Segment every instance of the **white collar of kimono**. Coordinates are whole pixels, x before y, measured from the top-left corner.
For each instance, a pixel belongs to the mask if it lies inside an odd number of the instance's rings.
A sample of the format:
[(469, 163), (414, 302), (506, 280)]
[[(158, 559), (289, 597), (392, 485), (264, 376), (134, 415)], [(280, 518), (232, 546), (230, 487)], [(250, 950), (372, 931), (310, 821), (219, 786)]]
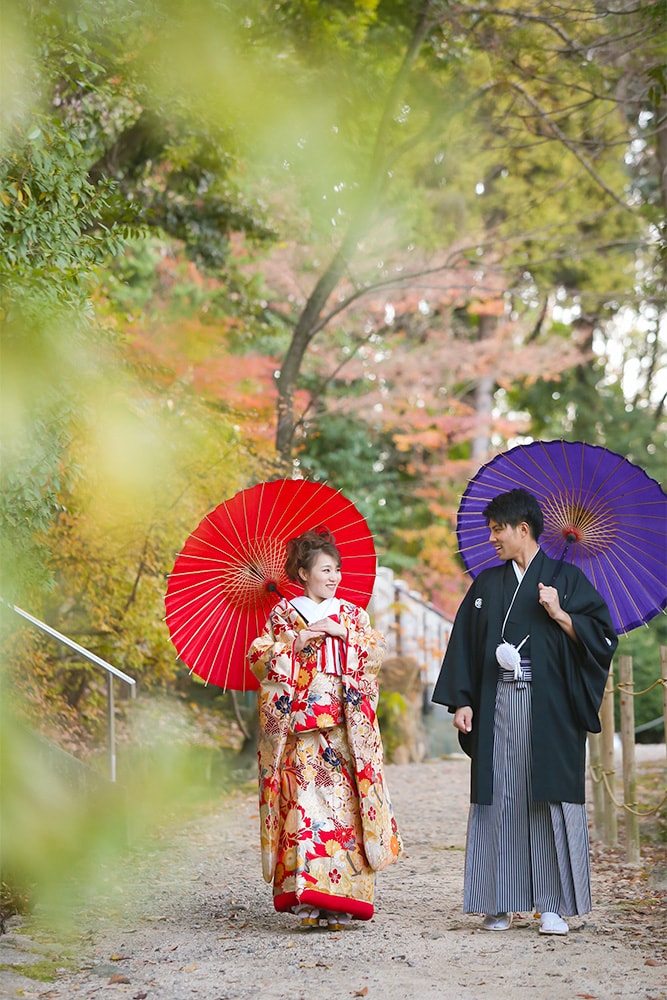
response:
[(329, 598), (319, 603), (304, 595), (300, 595), (292, 599), (291, 603), (308, 622), (318, 621), (326, 617), (339, 614), (340, 610), (340, 600), (335, 597)]
[[(318, 603), (303, 595), (299, 595), (292, 600), (292, 604), (308, 623), (320, 620), (340, 613), (340, 600), (335, 597), (330, 598)], [(331, 636), (325, 635), (321, 644), (320, 661), (319, 669), (328, 674), (341, 675), (342, 667), (340, 643)]]
[(530, 559), (527, 565), (525, 570), (521, 570), (516, 561), (512, 560), (512, 565), (516, 576), (519, 583), (520, 584), (534, 558), (540, 550), (539, 545), (533, 554)]
[[(540, 550), (538, 546), (526, 566), (526, 568), (523, 572), (513, 559), (512, 564), (518, 582), (505, 616), (502, 626), (501, 633), (502, 645), (507, 646), (513, 646), (505, 641), (505, 629), (511, 611), (523, 579), (534, 558)], [(514, 647), (518, 657), (518, 652), (529, 638), (529, 633), (521, 641), (518, 646)], [(515, 672), (515, 677), (521, 677), (521, 669), (519, 665), (518, 672)]]

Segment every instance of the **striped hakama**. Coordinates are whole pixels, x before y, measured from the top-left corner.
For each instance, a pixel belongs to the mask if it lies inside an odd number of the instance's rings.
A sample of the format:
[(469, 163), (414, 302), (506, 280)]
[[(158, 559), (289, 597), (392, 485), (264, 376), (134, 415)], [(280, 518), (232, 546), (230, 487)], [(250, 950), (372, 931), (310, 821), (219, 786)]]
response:
[(524, 680), (515, 681), (511, 671), (499, 671), (494, 722), (493, 775), (493, 801), (491, 805), (471, 804), (468, 823), (463, 911), (469, 913), (494, 914), (505, 912), (552, 912), (564, 916), (588, 913), (591, 909), (589, 843), (585, 803), (537, 802), (532, 800), (531, 746), (532, 724), (530, 661), (522, 660)]

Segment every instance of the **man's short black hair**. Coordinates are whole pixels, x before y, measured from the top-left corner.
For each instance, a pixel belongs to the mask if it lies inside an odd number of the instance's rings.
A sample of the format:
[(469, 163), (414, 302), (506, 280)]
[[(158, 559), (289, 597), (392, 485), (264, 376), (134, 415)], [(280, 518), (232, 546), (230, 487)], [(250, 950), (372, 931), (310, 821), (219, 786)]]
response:
[(544, 521), (542, 511), (535, 497), (525, 489), (514, 489), (498, 495), (484, 508), (483, 514), (488, 524), (492, 520), (501, 526), (509, 525), (516, 528), (522, 522), (528, 523), (534, 541), (538, 541), (544, 527)]

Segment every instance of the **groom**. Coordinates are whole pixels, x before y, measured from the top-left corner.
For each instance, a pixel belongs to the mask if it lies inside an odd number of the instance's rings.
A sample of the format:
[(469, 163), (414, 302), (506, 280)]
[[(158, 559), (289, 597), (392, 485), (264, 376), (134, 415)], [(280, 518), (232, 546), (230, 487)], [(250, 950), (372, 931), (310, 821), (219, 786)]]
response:
[(566, 935), (569, 929), (564, 916), (586, 914), (591, 908), (589, 848), (585, 801), (585, 745), (587, 732), (600, 732), (598, 713), (617, 640), (606, 603), (577, 567), (552, 560), (538, 547), (544, 518), (535, 497), (521, 488), (496, 496), (484, 510), (491, 542), (504, 565), (488, 568), (475, 579), (459, 608), (432, 700), (450, 708), (463, 750), (471, 757), (471, 796), (465, 864), (464, 912), (484, 914), (483, 927), (494, 932), (509, 929), (514, 912), (535, 911), (541, 915), (540, 933)]

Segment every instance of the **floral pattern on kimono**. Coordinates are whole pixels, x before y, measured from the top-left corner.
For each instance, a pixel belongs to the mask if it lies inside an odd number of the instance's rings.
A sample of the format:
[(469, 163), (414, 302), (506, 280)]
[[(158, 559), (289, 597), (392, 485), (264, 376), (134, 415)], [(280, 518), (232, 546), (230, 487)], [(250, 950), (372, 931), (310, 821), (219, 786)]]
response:
[(253, 642), (248, 654), (251, 668), (260, 681), (259, 699), (260, 729), (258, 748), (261, 846), (264, 879), (273, 882), (275, 907), (288, 910), (297, 902), (308, 902), (326, 909), (345, 910), (361, 918), (371, 917), (375, 872), (399, 858), (402, 847), (384, 777), (382, 744), (376, 713), (379, 692), (377, 678), (385, 646), (384, 638), (372, 628), (365, 610), (341, 601), (339, 620), (348, 629), (347, 641), (341, 641), (341, 676), (318, 669), (321, 643), (313, 642), (296, 655), (292, 645), (304, 623), (288, 602), (282, 600), (273, 610), (264, 633)]

